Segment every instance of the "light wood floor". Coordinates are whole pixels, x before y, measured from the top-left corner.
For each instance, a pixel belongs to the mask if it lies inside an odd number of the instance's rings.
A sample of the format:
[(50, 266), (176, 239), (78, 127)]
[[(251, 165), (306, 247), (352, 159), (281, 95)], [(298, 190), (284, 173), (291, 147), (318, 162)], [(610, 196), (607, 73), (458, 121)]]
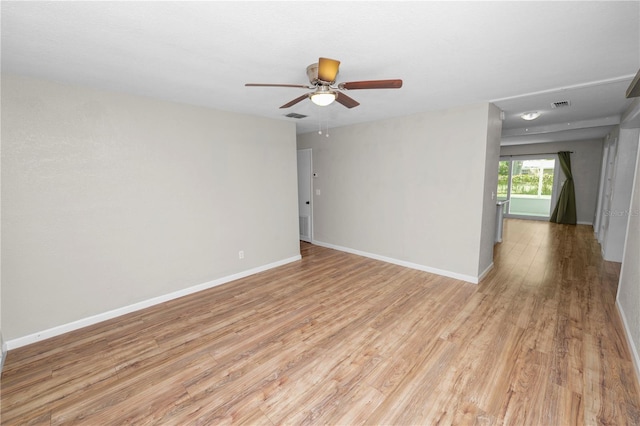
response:
[(623, 329), (614, 304), (620, 264), (603, 262), (590, 227), (559, 225), (533, 221), (506, 220), (504, 242), (496, 246), (495, 267), (479, 286), (303, 243), (302, 261), (10, 352), (2, 376), (2, 424), (227, 424), (395, 424), (399, 425), (470, 424), (551, 425), (640, 424), (640, 397)]

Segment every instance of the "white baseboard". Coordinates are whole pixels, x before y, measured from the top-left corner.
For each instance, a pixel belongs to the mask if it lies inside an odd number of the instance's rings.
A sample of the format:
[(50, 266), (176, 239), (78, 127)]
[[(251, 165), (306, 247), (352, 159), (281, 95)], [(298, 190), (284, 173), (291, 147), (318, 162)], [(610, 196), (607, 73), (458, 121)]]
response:
[[(549, 221), (549, 217), (524, 216), (520, 215), (505, 215), (505, 218), (529, 220), (544, 221)], [(577, 221), (576, 225), (588, 225), (593, 226), (593, 223), (590, 221)]]
[(214, 287), (271, 269), (296, 261), (300, 260), (302, 256), (298, 255), (292, 257), (254, 268), (221, 278), (164, 295), (129, 305), (69, 323), (58, 326), (39, 332), (7, 341), (6, 345), (7, 351), (34, 343), (88, 326), (107, 320), (188, 295)]
[(618, 310), (618, 313), (622, 320), (625, 332), (627, 343), (631, 350), (632, 358), (635, 370), (636, 379), (640, 384), (640, 358), (635, 346), (634, 343), (627, 320), (621, 305), (620, 305), (618, 300), (616, 298), (616, 306)]
[(6, 358), (8, 349), (6, 344), (3, 339), (1, 332), (0, 334), (0, 346), (1, 350), (0, 367), (0, 373), (2, 372), (3, 368)]
[(474, 284), (478, 284), (480, 278), (472, 276), (449, 271), (409, 262), (371, 253), (349, 248), (314, 240), (313, 244), (324, 247), (361, 256), (366, 257), (401, 266), (422, 271), (444, 276), (468, 282)]
[(493, 269), (494, 265), (494, 264), (492, 261), (491, 264), (479, 275), (478, 279), (478, 283)]
[(506, 219), (515, 219), (524, 220), (545, 221), (549, 222), (549, 217), (539, 216), (529, 216), (525, 215), (509, 214), (505, 214), (504, 217)]

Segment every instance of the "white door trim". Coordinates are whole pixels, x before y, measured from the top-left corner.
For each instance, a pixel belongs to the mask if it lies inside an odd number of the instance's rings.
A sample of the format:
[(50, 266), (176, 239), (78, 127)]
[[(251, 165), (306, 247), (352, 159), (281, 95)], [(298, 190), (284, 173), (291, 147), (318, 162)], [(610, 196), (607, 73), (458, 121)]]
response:
[[(309, 215), (308, 219), (309, 223), (309, 236), (307, 237), (300, 234), (300, 240), (308, 242), (312, 242), (314, 233), (313, 230), (313, 212), (314, 208), (313, 197), (313, 160), (312, 156), (313, 150), (308, 148), (309, 149), (303, 149), (297, 150), (297, 154), (302, 153), (308, 154), (308, 172), (307, 176), (305, 176), (309, 186), (308, 188), (309, 200)], [(298, 167), (298, 173), (301, 173), (300, 167)], [(305, 202), (303, 200), (299, 200), (299, 203)], [(300, 177), (298, 177), (298, 181), (300, 185)], [(299, 220), (302, 220), (300, 214), (299, 215)]]

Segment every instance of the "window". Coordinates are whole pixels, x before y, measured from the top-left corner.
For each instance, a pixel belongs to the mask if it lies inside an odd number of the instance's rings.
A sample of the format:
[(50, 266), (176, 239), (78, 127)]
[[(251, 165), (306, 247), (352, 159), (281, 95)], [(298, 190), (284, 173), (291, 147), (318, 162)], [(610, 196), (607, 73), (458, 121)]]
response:
[(553, 196), (556, 158), (528, 156), (513, 158), (502, 158), (499, 163), (497, 196), (499, 200), (509, 199), (511, 201), (506, 206), (505, 216), (548, 219), (550, 215)]

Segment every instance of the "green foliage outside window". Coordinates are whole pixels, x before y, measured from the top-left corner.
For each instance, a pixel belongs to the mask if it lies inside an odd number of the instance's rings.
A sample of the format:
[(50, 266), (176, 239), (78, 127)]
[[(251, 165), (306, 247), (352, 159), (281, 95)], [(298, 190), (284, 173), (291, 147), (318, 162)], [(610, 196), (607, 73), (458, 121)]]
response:
[[(539, 179), (538, 175), (526, 174), (512, 175), (512, 194), (529, 195), (537, 195), (538, 191)], [(547, 174), (543, 174), (542, 189), (541, 195), (551, 196), (553, 183), (553, 175)], [(500, 174), (498, 177), (498, 196), (506, 197), (508, 184), (508, 175)]]

